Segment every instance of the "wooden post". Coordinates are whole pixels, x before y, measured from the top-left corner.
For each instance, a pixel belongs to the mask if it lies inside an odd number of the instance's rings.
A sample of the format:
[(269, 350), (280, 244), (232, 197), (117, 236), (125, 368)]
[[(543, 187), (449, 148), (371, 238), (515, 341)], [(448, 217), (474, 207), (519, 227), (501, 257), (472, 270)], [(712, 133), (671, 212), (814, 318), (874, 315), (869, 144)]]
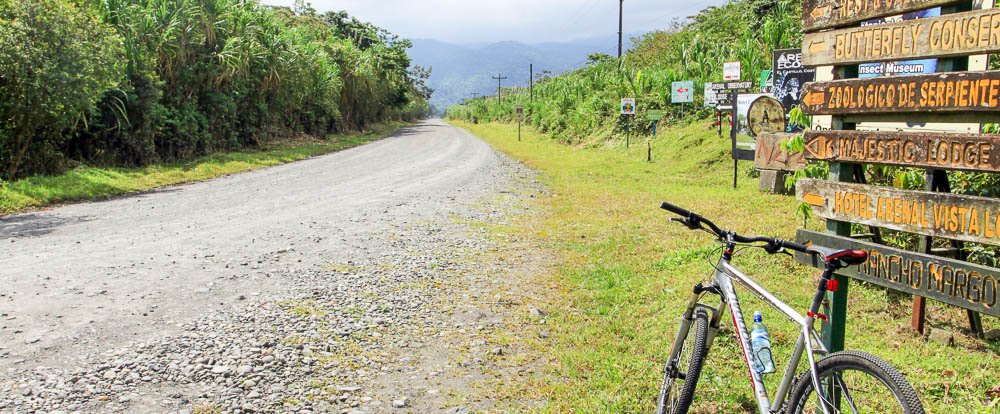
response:
[[(939, 192), (950, 193), (951, 189), (947, 171), (935, 169), (930, 169), (925, 172), (925, 190)], [(926, 322), (926, 298), (914, 294), (912, 307), (911, 326), (919, 335), (925, 334)], [(976, 337), (983, 338), (984, 331), (980, 314), (973, 310), (967, 309), (970, 330)], [(935, 254), (933, 247), (933, 238), (929, 236), (920, 237), (919, 251), (928, 254)], [(967, 256), (963, 250), (965, 244), (960, 241), (952, 240), (952, 247), (955, 252), (955, 259), (966, 260)]]
[(651, 162), (651, 142), (649, 141), (647, 141), (647, 162)]

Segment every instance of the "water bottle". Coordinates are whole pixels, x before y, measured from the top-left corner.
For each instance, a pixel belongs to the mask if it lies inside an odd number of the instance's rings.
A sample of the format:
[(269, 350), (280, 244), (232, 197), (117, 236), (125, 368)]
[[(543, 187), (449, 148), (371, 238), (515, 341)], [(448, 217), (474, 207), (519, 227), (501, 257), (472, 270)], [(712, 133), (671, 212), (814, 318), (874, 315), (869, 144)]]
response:
[(764, 374), (775, 372), (773, 359), (771, 354), (769, 334), (767, 329), (762, 320), (762, 316), (759, 311), (755, 311), (754, 316), (754, 324), (750, 334), (752, 351), (754, 356), (753, 361), (754, 369), (758, 372)]

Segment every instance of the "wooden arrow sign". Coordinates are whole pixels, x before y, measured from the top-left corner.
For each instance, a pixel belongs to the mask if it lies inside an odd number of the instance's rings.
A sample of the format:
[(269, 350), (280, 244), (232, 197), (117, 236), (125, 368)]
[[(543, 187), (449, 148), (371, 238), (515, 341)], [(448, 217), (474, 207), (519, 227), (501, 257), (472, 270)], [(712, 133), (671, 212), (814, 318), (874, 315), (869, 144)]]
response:
[(805, 167), (805, 161), (802, 152), (791, 154), (782, 147), (782, 143), (796, 134), (778, 133), (763, 133), (757, 136), (755, 152), (755, 166), (760, 169), (767, 170), (790, 171), (798, 171)]
[[(895, 290), (919, 296), (932, 298), (949, 304), (995, 316), (1000, 316), (1000, 291), (1000, 269), (988, 267), (951, 259), (912, 252), (855, 239), (803, 230), (798, 230), (797, 239), (798, 243), (809, 243), (837, 249), (860, 249), (870, 253), (867, 263), (839, 270), (839, 274), (852, 278), (866, 281)], [(822, 268), (824, 264), (812, 256), (799, 253), (795, 256), (800, 263)]]
[(803, 0), (803, 32), (809, 32), (838, 27), (854, 25), (866, 20), (909, 12), (957, 2), (956, 0)]
[(811, 66), (832, 65), (846, 65), (860, 63), (937, 57), (937, 58), (996, 52), (1000, 49), (1000, 9), (987, 9), (946, 15), (938, 17), (905, 21), (890, 24), (863, 26), (845, 29), (806, 34), (803, 38), (804, 45), (808, 45), (803, 51), (803, 64)]
[(807, 114), (819, 115), (868, 114), (909, 112), (914, 113), (975, 112), (992, 112), (1000, 109), (1000, 71), (980, 72), (960, 72), (912, 76), (889, 76), (870, 78), (806, 83), (803, 88), (802, 110)]
[[(900, 190), (895, 188), (807, 179), (800, 179), (797, 183), (797, 195), (800, 200), (811, 200), (812, 211), (819, 217), (840, 221), (869, 225), (918, 234), (987, 244), (1000, 245), (1000, 203), (997, 199), (944, 193)], [(821, 197), (823, 202), (815, 204)]]
[(910, 132), (853, 131), (809, 131), (805, 133), (805, 159), (835, 162), (864, 163), (897, 166), (987, 172), (1000, 172), (1000, 135), (984, 134), (959, 134)]

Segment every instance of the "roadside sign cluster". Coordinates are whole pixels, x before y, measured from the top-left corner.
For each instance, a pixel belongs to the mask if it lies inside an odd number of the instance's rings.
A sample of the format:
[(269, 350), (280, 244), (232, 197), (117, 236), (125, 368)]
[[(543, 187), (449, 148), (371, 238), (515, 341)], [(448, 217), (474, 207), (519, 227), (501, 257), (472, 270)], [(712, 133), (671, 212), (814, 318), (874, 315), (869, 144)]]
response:
[[(955, 3), (947, 0), (915, 0), (900, 2), (861, 0), (844, 3), (834, 0), (805, 0), (802, 64), (811, 66), (834, 65), (857, 65), (858, 79), (812, 82), (804, 85), (801, 103), (806, 115), (833, 115), (833, 130), (806, 132), (804, 158), (831, 162), (832, 177), (846, 180), (799, 180), (797, 198), (810, 205), (816, 215), (830, 220), (833, 235), (799, 231), (799, 241), (842, 247), (860, 247), (870, 252), (869, 262), (845, 271), (843, 275), (914, 295), (914, 329), (923, 330), (925, 296), (969, 310), (972, 329), (982, 332), (977, 312), (1000, 316), (1000, 270), (966, 262), (962, 242), (1000, 245), (1000, 199), (951, 194), (947, 171), (1000, 172), (1000, 135), (968, 133), (857, 131), (844, 128), (859, 122), (903, 119), (914, 122), (958, 123), (972, 119), (995, 120), (1000, 109), (1000, 71), (930, 73), (937, 69), (938, 59), (1000, 52), (1000, 10), (989, 9), (943, 14), (940, 5)], [(890, 187), (843, 182), (856, 174), (862, 164), (925, 168), (928, 179), (926, 191), (903, 190)], [(879, 244), (879, 228), (921, 235), (921, 252), (908, 251)], [(876, 239), (872, 243), (852, 239), (850, 223), (870, 226)], [(933, 255), (932, 238), (948, 239), (956, 256), (949, 258)], [(800, 255), (800, 261), (811, 263), (810, 259)], [(887, 73), (901, 76), (874, 76)]]

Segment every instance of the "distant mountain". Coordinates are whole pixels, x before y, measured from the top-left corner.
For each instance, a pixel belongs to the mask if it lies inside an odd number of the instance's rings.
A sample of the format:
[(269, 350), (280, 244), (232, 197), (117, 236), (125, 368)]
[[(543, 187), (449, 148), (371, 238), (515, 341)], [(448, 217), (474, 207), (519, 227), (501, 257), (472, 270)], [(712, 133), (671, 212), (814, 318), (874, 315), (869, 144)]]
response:
[(481, 95), (496, 95), (497, 81), (491, 78), (500, 74), (507, 77), (503, 82), (503, 87), (528, 86), (529, 64), (533, 64), (536, 76), (546, 70), (558, 74), (577, 68), (586, 63), (587, 55), (596, 52), (617, 54), (617, 36), (611, 36), (566, 42), (553, 42), (530, 44), (510, 41), (473, 45), (460, 45), (427, 39), (413, 39), (413, 47), (408, 52), (414, 64), (434, 69), (428, 83), (435, 91), (430, 103), (442, 111), (477, 92)]

